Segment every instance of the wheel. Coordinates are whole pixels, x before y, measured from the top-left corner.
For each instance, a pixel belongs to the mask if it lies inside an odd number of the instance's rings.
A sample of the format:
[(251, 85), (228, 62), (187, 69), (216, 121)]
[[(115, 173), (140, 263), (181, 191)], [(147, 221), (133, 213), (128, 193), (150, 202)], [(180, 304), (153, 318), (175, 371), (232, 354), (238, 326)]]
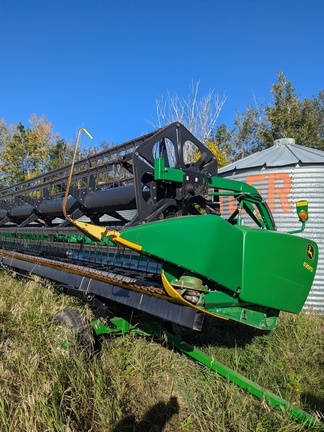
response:
[(53, 321), (62, 331), (60, 333), (61, 342), (61, 346), (66, 352), (69, 347), (78, 346), (83, 350), (90, 356), (92, 355), (94, 347), (94, 341), (92, 329), (89, 323), (79, 310), (73, 309), (69, 309), (62, 311), (58, 312), (54, 317)]

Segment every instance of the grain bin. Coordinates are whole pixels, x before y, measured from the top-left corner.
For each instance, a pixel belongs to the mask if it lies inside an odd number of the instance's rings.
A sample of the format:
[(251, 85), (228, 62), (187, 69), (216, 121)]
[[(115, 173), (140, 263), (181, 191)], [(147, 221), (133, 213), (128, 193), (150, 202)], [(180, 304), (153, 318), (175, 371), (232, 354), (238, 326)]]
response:
[[(219, 170), (219, 176), (246, 182), (254, 186), (266, 200), (273, 214), (278, 231), (285, 232), (300, 228), (300, 224), (295, 209), (296, 201), (305, 199), (309, 201), (309, 218), (304, 233), (296, 234), (311, 239), (317, 242), (319, 249), (319, 258), (317, 272), (312, 288), (305, 305), (304, 309), (312, 309), (324, 312), (324, 152), (319, 150), (301, 146), (296, 144), (294, 139), (285, 138), (274, 141), (273, 146), (263, 151), (251, 155), (228, 165)], [(222, 205), (222, 211), (224, 215), (232, 213), (235, 203), (231, 202), (224, 198)]]

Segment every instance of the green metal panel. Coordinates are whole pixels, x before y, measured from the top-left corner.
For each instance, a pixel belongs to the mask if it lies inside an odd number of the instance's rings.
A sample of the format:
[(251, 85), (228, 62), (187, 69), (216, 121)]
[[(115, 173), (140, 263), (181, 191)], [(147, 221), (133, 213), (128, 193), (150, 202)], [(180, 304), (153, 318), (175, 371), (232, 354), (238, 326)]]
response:
[(200, 216), (188, 216), (155, 222), (121, 231), (121, 238), (142, 246), (142, 252), (168, 262), (225, 286), (235, 292), (241, 286), (242, 264), (242, 246), (243, 236), (242, 232), (220, 217), (213, 215), (202, 215)]
[(303, 306), (309, 293), (316, 271), (318, 252), (317, 245), (313, 241), (287, 234), (263, 230), (257, 230), (242, 226), (236, 227), (244, 234), (243, 251), (243, 270), (240, 300), (294, 313), (299, 313)]
[(154, 179), (157, 180), (164, 180), (174, 182), (182, 183), (184, 175), (183, 171), (178, 169), (167, 167), (165, 167), (165, 162), (163, 158), (155, 158), (154, 161)]
[[(218, 216), (212, 215), (203, 215), (199, 216), (189, 216), (161, 221), (126, 229), (119, 235), (124, 239), (142, 248), (142, 252), (162, 261), (170, 263), (177, 272), (170, 272), (174, 277), (179, 278), (183, 270), (202, 276), (226, 288), (234, 293), (239, 293), (239, 302), (295, 313), (299, 313), (305, 302), (311, 287), (316, 270), (318, 251), (316, 244), (312, 241), (303, 238), (268, 230), (250, 228), (238, 225), (232, 225)], [(208, 305), (206, 300), (206, 308), (211, 307), (217, 314), (217, 305)]]

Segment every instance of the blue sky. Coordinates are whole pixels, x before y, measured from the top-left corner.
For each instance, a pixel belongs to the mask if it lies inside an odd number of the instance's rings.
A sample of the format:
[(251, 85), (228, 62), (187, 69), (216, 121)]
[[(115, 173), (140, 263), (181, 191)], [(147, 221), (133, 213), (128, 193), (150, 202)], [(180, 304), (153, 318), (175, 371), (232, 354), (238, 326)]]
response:
[(54, 124), (54, 130), (68, 140), (75, 138), (78, 127), (85, 127), (94, 137), (93, 145), (105, 139), (118, 144), (153, 130), (148, 121), (156, 116), (155, 101), (168, 91), (187, 97), (191, 82), (200, 80), (200, 96), (214, 89), (221, 97), (224, 93), (227, 99), (217, 122), (232, 125), (236, 109), (244, 111), (245, 105), (253, 102), (253, 94), (266, 103), (271, 100), (270, 88), (277, 80), (277, 72), (282, 71), (301, 97), (311, 97), (324, 89), (324, 33), (323, 28), (324, 0), (195, 0), (132, 0), (0, 0), (0, 118), (5, 118), (8, 123), (20, 121), (27, 126), (29, 117), (34, 113), (38, 116), (44, 115)]

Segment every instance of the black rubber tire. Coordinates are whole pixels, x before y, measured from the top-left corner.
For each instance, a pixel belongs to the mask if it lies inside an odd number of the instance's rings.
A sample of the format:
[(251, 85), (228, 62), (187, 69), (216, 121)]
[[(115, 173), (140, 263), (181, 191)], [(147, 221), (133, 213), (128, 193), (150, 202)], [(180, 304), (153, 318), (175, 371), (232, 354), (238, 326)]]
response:
[(57, 325), (64, 327), (71, 330), (70, 338), (68, 338), (68, 345), (74, 346), (76, 341), (80, 344), (80, 348), (86, 352), (90, 357), (93, 353), (94, 347), (94, 340), (92, 328), (90, 324), (87, 319), (83, 316), (79, 310), (75, 309), (69, 309), (58, 312), (54, 317), (53, 322)]

